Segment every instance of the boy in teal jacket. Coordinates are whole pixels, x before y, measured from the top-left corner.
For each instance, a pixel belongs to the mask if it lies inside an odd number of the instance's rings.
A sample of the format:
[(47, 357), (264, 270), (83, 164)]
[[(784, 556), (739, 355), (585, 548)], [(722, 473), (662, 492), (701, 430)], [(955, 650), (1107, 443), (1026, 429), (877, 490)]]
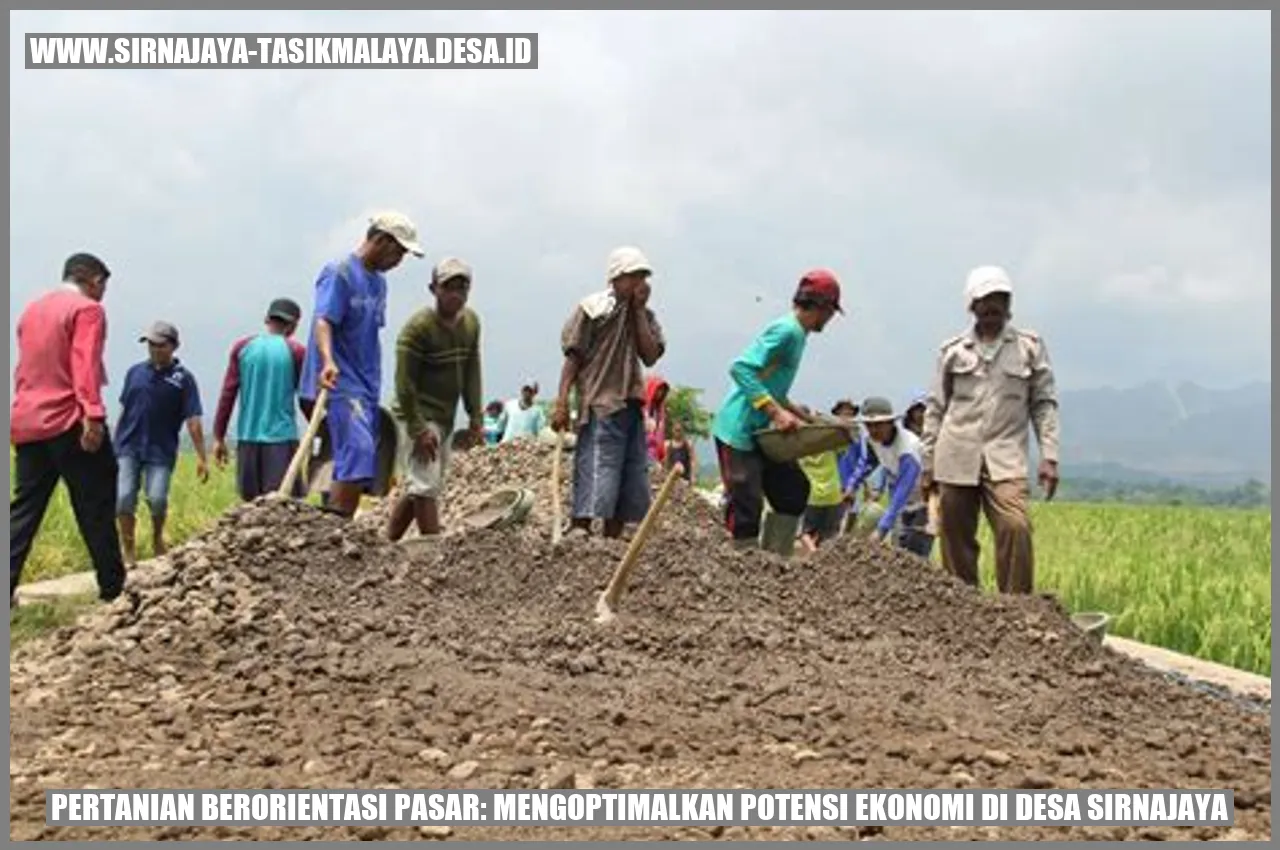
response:
[[(804, 274), (793, 297), (793, 311), (767, 325), (730, 367), (732, 387), (714, 419), (712, 430), (727, 499), (726, 524), (737, 547), (748, 548), (759, 542), (763, 548), (785, 556), (792, 554), (799, 524), (808, 502), (809, 481), (797, 463), (774, 463), (761, 452), (753, 434), (771, 425), (781, 430), (795, 430), (808, 416), (807, 412), (791, 403), (788, 398), (801, 362), (809, 333), (820, 333), (835, 314), (840, 311), (840, 286), (833, 272), (820, 268)], [(766, 497), (773, 511), (762, 539), (761, 517)]]

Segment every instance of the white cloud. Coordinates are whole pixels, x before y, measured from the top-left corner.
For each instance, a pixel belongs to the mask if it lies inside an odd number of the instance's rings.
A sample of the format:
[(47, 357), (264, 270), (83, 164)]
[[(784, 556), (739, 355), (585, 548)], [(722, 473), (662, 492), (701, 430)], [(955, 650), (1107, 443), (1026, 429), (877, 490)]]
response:
[[(1170, 376), (1214, 382), (1222, 375), (1270, 378), (1270, 63), (1266, 13), (757, 12), (209, 13), (14, 13), (12, 45), (27, 31), (538, 31), (538, 71), (27, 71), (11, 59), (11, 316), (79, 248), (101, 251), (118, 275), (111, 299), (113, 372), (137, 355), (128, 329), (164, 314), (183, 326), (187, 357), (213, 386), (232, 338), (255, 327), (267, 299), (283, 293), (308, 303), (319, 264), (357, 243), (373, 208), (398, 208), (415, 218), (430, 256), (392, 273), (391, 331), (423, 301), (429, 265), (445, 253), (463, 256), (478, 270), (474, 299), (486, 322), (488, 394), (507, 393), (532, 370), (553, 385), (560, 323), (578, 296), (600, 285), (605, 255), (618, 243), (639, 243), (658, 266), (655, 299), (672, 342), (663, 373), (721, 396), (727, 364), (762, 322), (784, 308), (798, 274), (814, 264), (834, 267), (845, 279), (849, 314), (812, 343), (799, 387), (824, 406), (833, 395), (901, 394), (926, 380), (938, 342), (965, 323), (959, 294), (969, 267), (992, 262), (1009, 266), (1019, 287), (1018, 313), (1050, 338), (1065, 384), (1091, 379), (1104, 361), (1114, 381)], [(1094, 339), (1089, 315), (1106, 310), (1131, 326), (1159, 319), (1141, 358), (1127, 355), (1121, 342)], [(1192, 331), (1231, 342), (1181, 357)]]

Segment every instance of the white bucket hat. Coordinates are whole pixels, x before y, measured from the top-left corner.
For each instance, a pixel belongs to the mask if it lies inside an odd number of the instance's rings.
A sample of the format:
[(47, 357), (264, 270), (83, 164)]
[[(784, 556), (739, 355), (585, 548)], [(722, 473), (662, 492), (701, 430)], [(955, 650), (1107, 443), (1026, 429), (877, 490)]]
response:
[(970, 308), (974, 302), (995, 293), (1004, 293), (1012, 296), (1013, 290), (1009, 275), (1003, 268), (996, 266), (982, 266), (974, 269), (968, 275), (965, 287), (966, 309)]
[(645, 256), (638, 248), (631, 246), (624, 246), (616, 249), (609, 255), (607, 266), (607, 280), (611, 282), (622, 275), (638, 272), (647, 272), (652, 273), (653, 269)]

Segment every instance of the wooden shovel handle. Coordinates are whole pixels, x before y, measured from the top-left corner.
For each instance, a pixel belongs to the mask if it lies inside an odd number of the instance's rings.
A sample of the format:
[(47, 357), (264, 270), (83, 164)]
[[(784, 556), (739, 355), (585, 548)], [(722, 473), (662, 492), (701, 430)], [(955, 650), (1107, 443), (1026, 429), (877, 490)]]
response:
[(312, 445), (325, 414), (329, 390), (323, 387), (319, 392), (305, 433), (297, 449), (279, 489), (277, 494), (286, 497), (291, 495), (294, 485), (304, 461), (312, 451)]
[(625, 554), (602, 597), (602, 601), (607, 605), (612, 606), (616, 604), (638, 560), (639, 555), (656, 522), (658, 516), (668, 500), (673, 486), (683, 472), (683, 465), (677, 462), (672, 468), (631, 541)]
[(559, 545), (562, 535), (561, 478), (561, 468), (564, 445), (564, 440), (562, 432), (556, 431), (552, 473), (552, 519), (551, 540), (553, 546)]

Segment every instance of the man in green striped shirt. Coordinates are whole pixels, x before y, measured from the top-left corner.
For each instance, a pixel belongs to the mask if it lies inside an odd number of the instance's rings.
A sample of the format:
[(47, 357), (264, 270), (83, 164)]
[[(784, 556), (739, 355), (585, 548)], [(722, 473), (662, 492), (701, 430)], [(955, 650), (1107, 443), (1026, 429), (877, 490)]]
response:
[(403, 492), (393, 507), (387, 529), (389, 540), (400, 540), (415, 519), (420, 535), (440, 534), (439, 504), (443, 496), (450, 454), (450, 443), (459, 399), (469, 417), (469, 446), (477, 445), (483, 438), (483, 421), (479, 317), (467, 306), (473, 270), (462, 260), (447, 257), (433, 268), (430, 290), (435, 298), (435, 307), (418, 310), (405, 324), (397, 340), (394, 414), (399, 432), (400, 465), (406, 482)]

